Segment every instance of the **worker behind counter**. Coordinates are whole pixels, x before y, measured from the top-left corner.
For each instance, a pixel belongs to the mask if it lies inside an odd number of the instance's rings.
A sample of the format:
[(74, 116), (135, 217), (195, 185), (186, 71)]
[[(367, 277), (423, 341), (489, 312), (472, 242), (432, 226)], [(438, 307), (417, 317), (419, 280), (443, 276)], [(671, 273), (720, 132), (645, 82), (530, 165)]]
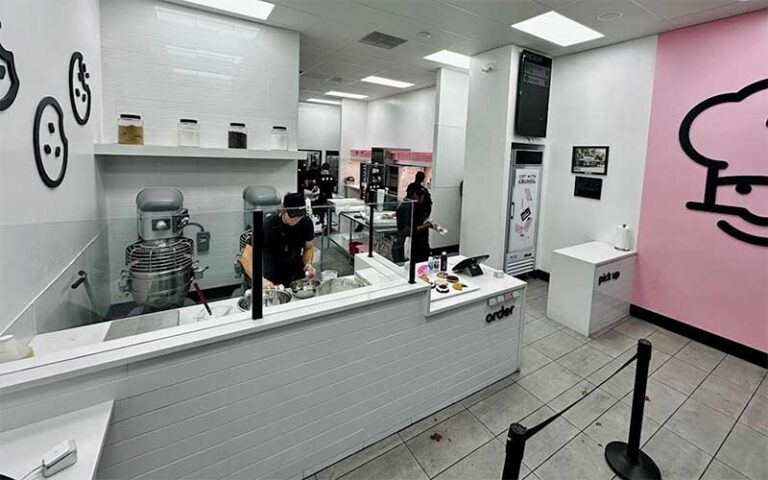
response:
[[(294, 281), (308, 276), (314, 277), (316, 272), (312, 265), (314, 254), (314, 224), (306, 214), (306, 207), (304, 196), (298, 193), (290, 193), (284, 197), (282, 207), (280, 211), (267, 217), (264, 223), (263, 236), (263, 255), (264, 277), (262, 283), (262, 288), (272, 288), (276, 285), (288, 286)], [(241, 256), (241, 262), (243, 269), (248, 277), (252, 279), (252, 245), (246, 245)]]

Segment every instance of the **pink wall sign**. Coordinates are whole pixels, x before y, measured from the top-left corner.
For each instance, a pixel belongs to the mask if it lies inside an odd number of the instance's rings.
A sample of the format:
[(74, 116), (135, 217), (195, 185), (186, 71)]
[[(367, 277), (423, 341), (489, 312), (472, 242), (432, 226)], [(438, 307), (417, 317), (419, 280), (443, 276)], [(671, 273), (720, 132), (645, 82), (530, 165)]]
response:
[(758, 12), (659, 35), (648, 148), (638, 236), (638, 260), (633, 292), (633, 303), (639, 306), (757, 349), (768, 352), (768, 60), (768, 9)]

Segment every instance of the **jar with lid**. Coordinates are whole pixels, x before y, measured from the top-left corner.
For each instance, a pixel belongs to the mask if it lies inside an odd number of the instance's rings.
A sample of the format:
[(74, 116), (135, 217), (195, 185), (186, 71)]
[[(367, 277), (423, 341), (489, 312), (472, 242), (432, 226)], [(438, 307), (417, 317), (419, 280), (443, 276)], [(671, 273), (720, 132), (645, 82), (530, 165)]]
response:
[(197, 120), (193, 119), (180, 119), (178, 127), (178, 142), (179, 146), (190, 147), (199, 147), (200, 143), (200, 129)]
[(235, 149), (247, 149), (247, 129), (245, 123), (230, 123), (228, 134), (228, 147)]
[(133, 114), (120, 114), (118, 121), (118, 143), (126, 145), (144, 145), (144, 123), (141, 116)]
[(288, 135), (287, 128), (283, 126), (273, 126), (272, 129), (270, 139), (271, 137), (271, 150), (288, 150)]

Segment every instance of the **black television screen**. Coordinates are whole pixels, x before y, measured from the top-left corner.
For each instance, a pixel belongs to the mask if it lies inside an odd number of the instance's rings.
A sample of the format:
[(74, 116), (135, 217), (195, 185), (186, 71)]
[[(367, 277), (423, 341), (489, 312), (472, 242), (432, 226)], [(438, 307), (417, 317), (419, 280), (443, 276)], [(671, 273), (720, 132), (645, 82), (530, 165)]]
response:
[(549, 94), (551, 77), (552, 59), (523, 49), (520, 57), (515, 118), (515, 131), (519, 136), (546, 137)]

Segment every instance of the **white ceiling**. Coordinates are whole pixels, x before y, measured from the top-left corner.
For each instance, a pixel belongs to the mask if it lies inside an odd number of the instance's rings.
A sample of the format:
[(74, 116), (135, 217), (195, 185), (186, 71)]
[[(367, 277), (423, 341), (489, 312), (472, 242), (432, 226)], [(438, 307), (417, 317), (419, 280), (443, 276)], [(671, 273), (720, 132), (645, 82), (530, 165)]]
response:
[[(273, 0), (277, 5), (266, 23), (301, 31), (300, 67), (303, 72), (300, 83), (300, 98), (323, 97), (323, 93), (330, 90), (338, 90), (369, 95), (371, 100), (399, 93), (405, 90), (359, 82), (362, 77), (376, 75), (414, 83), (414, 89), (435, 85), (435, 71), (440, 65), (422, 59), (427, 55), (446, 48), (471, 56), (503, 45), (513, 44), (535, 50), (550, 56), (560, 56), (665, 31), (768, 8), (768, 0), (741, 1), (737, 0)], [(569, 47), (560, 47), (510, 28), (512, 24), (550, 10), (555, 10), (604, 34), (604, 38)], [(406, 39), (408, 42), (391, 50), (387, 50), (359, 43), (360, 39), (374, 30)], [(607, 12), (620, 12), (624, 15), (616, 22), (599, 22), (597, 16)], [(429, 38), (420, 37), (419, 32), (429, 32)]]

